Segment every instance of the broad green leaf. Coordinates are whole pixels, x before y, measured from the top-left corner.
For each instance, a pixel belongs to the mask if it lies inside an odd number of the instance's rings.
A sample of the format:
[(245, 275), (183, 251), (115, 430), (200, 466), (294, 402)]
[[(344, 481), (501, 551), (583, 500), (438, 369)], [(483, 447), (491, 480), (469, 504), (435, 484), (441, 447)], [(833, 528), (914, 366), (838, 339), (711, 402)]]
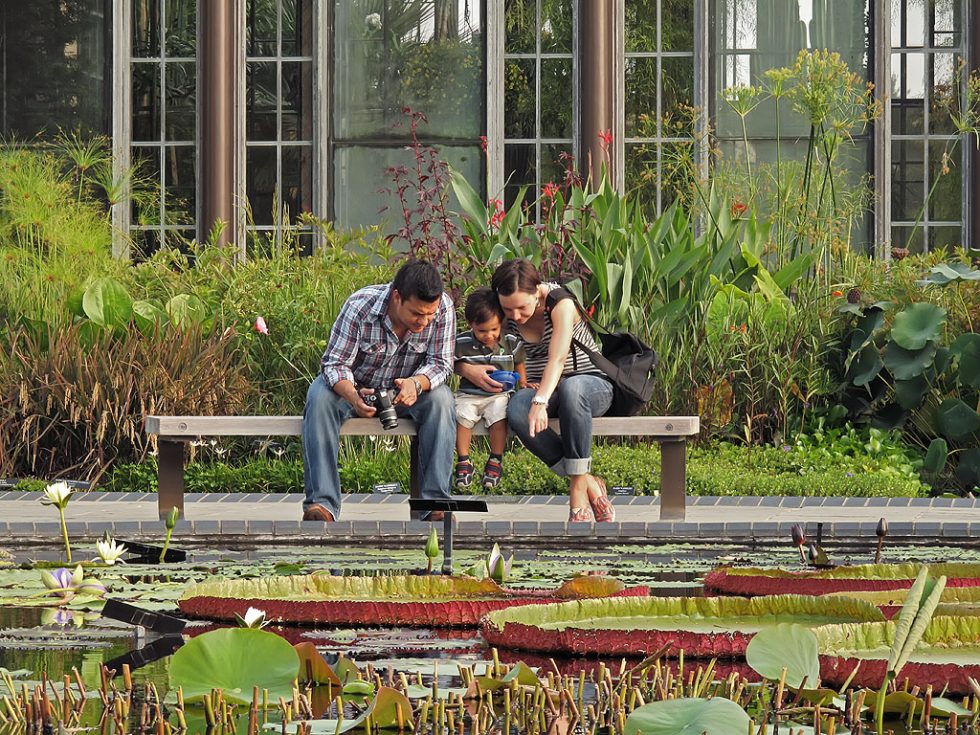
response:
[(101, 326), (119, 329), (124, 329), (129, 323), (132, 316), (133, 304), (131, 298), (123, 285), (109, 277), (103, 277), (92, 282), (85, 290), (82, 297), (82, 307), (85, 314), (90, 320)]
[(626, 721), (624, 735), (745, 735), (750, 730), (750, 717), (738, 704), (717, 695), (711, 699), (685, 698), (655, 702), (638, 707), (631, 712)]
[(973, 408), (960, 399), (950, 398), (940, 404), (937, 411), (937, 419), (940, 430), (944, 436), (955, 441), (965, 439), (980, 430), (980, 414)]
[(914, 350), (907, 350), (894, 341), (889, 341), (884, 350), (883, 361), (884, 365), (893, 375), (898, 380), (908, 380), (921, 376), (923, 372), (933, 364), (937, 349), (935, 343), (928, 343), (924, 347)]
[(145, 334), (150, 333), (155, 329), (167, 321), (167, 314), (160, 308), (151, 302), (142, 300), (138, 300), (133, 303), (133, 316), (138, 329)]
[(948, 446), (946, 441), (941, 438), (934, 438), (930, 443), (925, 456), (923, 469), (930, 474), (937, 475), (945, 466), (948, 455)]
[(453, 190), (465, 214), (469, 216), (482, 234), (486, 235), (488, 231), (488, 217), (487, 208), (482, 199), (468, 182), (463, 174), (452, 168), (450, 174)]
[(185, 701), (199, 701), (217, 687), (222, 689), (226, 700), (243, 704), (251, 704), (253, 686), (269, 690), (270, 701), (277, 701), (278, 697), (292, 698), (292, 681), (297, 677), (299, 657), (291, 645), (278, 635), (257, 629), (227, 628), (205, 633), (190, 640), (173, 655), (169, 669), (170, 688), (182, 687)]
[(973, 447), (958, 454), (958, 460), (955, 472), (956, 478), (967, 487), (980, 487), (980, 448)]
[(300, 682), (311, 682), (316, 685), (323, 684), (341, 685), (341, 680), (331, 668), (312, 642), (302, 642), (294, 645), (299, 659), (299, 672), (298, 677)]
[(786, 671), (785, 683), (793, 689), (797, 689), (805, 684), (811, 688), (819, 687), (820, 669), (816, 637), (810, 629), (804, 626), (784, 623), (762, 629), (750, 640), (745, 654), (746, 662), (754, 670), (766, 679), (780, 680), (784, 667)]
[(980, 334), (974, 333), (963, 333), (950, 346), (950, 352), (958, 357), (958, 379), (961, 386), (975, 390), (980, 388)]
[(883, 363), (878, 350), (874, 345), (870, 344), (864, 347), (857, 355), (857, 359), (851, 363), (849, 371), (849, 376), (853, 384), (860, 387), (868, 384), (877, 377), (883, 367)]
[(165, 309), (174, 325), (179, 327), (202, 324), (207, 319), (207, 307), (199, 298), (191, 294), (180, 294), (173, 297), (167, 302)]
[(908, 410), (916, 408), (921, 404), (923, 399), (929, 388), (929, 382), (921, 375), (908, 380), (896, 380), (894, 385), (896, 400), (901, 407)]
[(946, 319), (946, 310), (928, 302), (919, 302), (908, 307), (896, 315), (891, 332), (891, 339), (906, 350), (913, 351), (920, 350), (940, 336), (943, 325)]

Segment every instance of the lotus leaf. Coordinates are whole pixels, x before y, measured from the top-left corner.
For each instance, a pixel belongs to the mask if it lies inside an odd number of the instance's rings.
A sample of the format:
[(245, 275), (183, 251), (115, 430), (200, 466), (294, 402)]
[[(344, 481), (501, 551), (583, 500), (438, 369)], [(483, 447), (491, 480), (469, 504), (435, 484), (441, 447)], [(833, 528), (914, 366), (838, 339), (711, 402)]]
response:
[(980, 486), (980, 448), (975, 447), (963, 451), (959, 456), (959, 460), (955, 472), (957, 478), (967, 487), (976, 486)]
[(796, 690), (805, 684), (815, 687), (819, 684), (820, 671), (816, 637), (811, 630), (801, 625), (783, 623), (759, 630), (749, 643), (746, 652), (746, 662), (758, 673), (765, 678), (779, 681), (785, 668), (786, 673), (785, 684)]
[(950, 346), (950, 352), (956, 355), (959, 359), (959, 381), (962, 386), (980, 390), (980, 334), (974, 333), (963, 333)]
[(750, 730), (750, 717), (736, 702), (720, 697), (714, 697), (710, 699), (684, 698), (655, 702), (638, 707), (632, 711), (626, 721), (624, 735), (743, 735)]
[(973, 408), (960, 399), (950, 398), (940, 404), (937, 411), (938, 426), (944, 435), (953, 440), (965, 439), (974, 433), (980, 430), (980, 414)]
[(852, 382), (857, 386), (863, 386), (869, 384), (881, 371), (883, 364), (879, 351), (874, 345), (866, 345), (857, 355), (857, 359), (853, 361), (850, 367), (850, 374)]
[[(341, 721), (320, 719), (304, 722), (311, 735), (333, 735), (362, 727), (369, 718), (371, 719), (371, 728), (411, 730), (413, 726), (412, 716), (413, 710), (410, 700), (402, 693), (392, 688), (381, 687), (369, 706), (354, 719)], [(299, 722), (284, 726), (287, 733), (297, 733)], [(263, 729), (279, 731), (283, 723), (268, 723)]]
[(921, 374), (908, 380), (896, 380), (894, 385), (896, 401), (903, 409), (910, 410), (920, 405), (926, 393), (929, 389), (929, 383)]
[[(897, 691), (886, 694), (883, 711), (887, 713), (905, 715), (913, 708), (913, 717), (918, 716), (924, 708), (925, 704), (923, 697), (915, 696), (906, 691)], [(933, 716), (946, 717), (954, 713), (958, 716), (971, 716), (973, 712), (946, 698), (937, 696), (932, 698), (930, 710)], [(865, 690), (865, 703), (872, 708), (877, 704), (879, 693), (872, 690)]]
[(933, 364), (937, 353), (937, 348), (934, 343), (930, 343), (923, 347), (915, 350), (909, 350), (902, 347), (896, 342), (890, 341), (885, 348), (883, 358), (884, 367), (888, 369), (897, 380), (910, 380), (920, 375)]
[(920, 350), (939, 337), (943, 325), (946, 319), (946, 310), (929, 302), (920, 302), (911, 305), (895, 316), (891, 331), (891, 339), (905, 350), (914, 351)]
[(962, 262), (940, 263), (930, 268), (927, 276), (916, 283), (922, 286), (931, 285), (938, 285), (942, 286), (955, 281), (973, 281), (980, 280), (980, 270), (974, 269)]
[(742, 655), (750, 637), (760, 630), (781, 623), (797, 623), (814, 626), (836, 621), (880, 621), (884, 617), (875, 607), (862, 601), (850, 600), (841, 605), (845, 598), (820, 598), (785, 595), (767, 598), (640, 598), (630, 597), (584, 600), (510, 608), (488, 614), (481, 623), (482, 633), (491, 645), (529, 650), (560, 651), (581, 654), (635, 655), (649, 653), (668, 643), (674, 651), (682, 649), (690, 655)]
[(292, 646), (280, 636), (259, 629), (229, 628), (205, 633), (190, 640), (173, 655), (169, 669), (170, 688), (182, 687), (186, 702), (200, 701), (215, 688), (221, 688), (227, 701), (251, 704), (254, 686), (268, 690), (272, 702), (280, 696), (289, 699), (292, 695), (292, 683), (299, 669), (299, 656)]
[(301, 642), (294, 646), (300, 661), (299, 672), (299, 680), (303, 682), (310, 682), (314, 684), (327, 684), (341, 686), (341, 680), (332, 669), (313, 643), (309, 642)]

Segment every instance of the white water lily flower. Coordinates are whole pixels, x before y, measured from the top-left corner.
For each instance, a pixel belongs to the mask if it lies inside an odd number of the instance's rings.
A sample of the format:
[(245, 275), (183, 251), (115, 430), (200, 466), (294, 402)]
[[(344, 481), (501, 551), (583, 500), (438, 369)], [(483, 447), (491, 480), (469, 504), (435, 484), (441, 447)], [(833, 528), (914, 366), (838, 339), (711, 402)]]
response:
[(74, 491), (67, 483), (62, 481), (50, 484), (44, 490), (45, 497), (41, 499), (42, 504), (49, 505), (53, 505), (63, 510), (67, 504)]
[(118, 543), (113, 539), (107, 535), (104, 539), (96, 542), (97, 549), (99, 557), (103, 562), (109, 565), (113, 565), (118, 560), (127, 552), (126, 546)]
[(374, 30), (378, 30), (382, 27), (381, 15), (376, 12), (375, 13), (371, 13), (365, 16), (365, 23), (369, 29)]
[(268, 624), (265, 620), (266, 613), (262, 610), (253, 607), (249, 607), (244, 616), (235, 615), (240, 627), (259, 629), (263, 628)]

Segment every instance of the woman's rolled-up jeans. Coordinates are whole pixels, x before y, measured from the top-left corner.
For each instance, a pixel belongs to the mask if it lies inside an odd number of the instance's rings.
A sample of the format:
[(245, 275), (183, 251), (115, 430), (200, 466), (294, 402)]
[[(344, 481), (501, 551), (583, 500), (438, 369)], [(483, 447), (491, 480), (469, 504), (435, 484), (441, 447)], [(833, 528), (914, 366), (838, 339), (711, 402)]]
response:
[(605, 414), (611, 406), (613, 395), (613, 385), (605, 378), (595, 375), (573, 375), (562, 379), (549, 401), (547, 408), (549, 417), (559, 418), (560, 435), (549, 428), (530, 437), (528, 413), (537, 390), (529, 388), (520, 390), (512, 396), (508, 405), (507, 416), (509, 425), (525, 446), (559, 476), (583, 475), (591, 472), (592, 452), (592, 419)]

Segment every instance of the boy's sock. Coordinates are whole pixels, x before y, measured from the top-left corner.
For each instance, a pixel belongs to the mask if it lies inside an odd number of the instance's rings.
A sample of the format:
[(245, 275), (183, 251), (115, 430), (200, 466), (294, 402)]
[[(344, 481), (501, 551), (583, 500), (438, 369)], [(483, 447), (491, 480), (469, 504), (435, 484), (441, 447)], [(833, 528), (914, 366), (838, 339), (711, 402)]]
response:
[(458, 454), (458, 462), (464, 462), (469, 461), (470, 457), (468, 454), (464, 455), (460, 454), (459, 456)]
[(500, 454), (495, 453), (491, 452), (488, 458), (495, 459), (499, 462), (502, 462), (502, 453)]

